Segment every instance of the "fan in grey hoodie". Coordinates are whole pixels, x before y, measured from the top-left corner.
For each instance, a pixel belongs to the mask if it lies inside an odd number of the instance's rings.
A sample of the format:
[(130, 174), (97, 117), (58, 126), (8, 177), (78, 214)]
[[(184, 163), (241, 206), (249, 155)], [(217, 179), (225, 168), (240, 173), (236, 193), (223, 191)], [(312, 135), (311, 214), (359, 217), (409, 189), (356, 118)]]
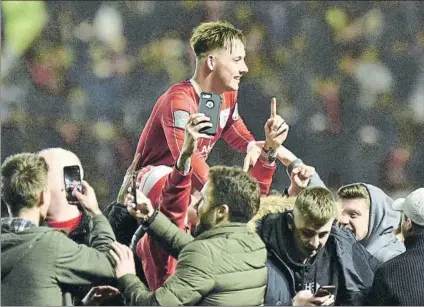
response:
[(381, 262), (384, 262), (404, 252), (405, 248), (404, 244), (398, 240), (394, 234), (394, 231), (397, 227), (401, 218), (400, 213), (392, 209), (393, 200), (379, 188), (369, 184), (361, 183), (355, 183), (341, 187), (337, 193), (341, 201), (342, 207), (342, 213), (339, 219), (339, 224), (344, 227), (351, 229), (355, 234), (356, 238), (367, 250), (371, 254)]

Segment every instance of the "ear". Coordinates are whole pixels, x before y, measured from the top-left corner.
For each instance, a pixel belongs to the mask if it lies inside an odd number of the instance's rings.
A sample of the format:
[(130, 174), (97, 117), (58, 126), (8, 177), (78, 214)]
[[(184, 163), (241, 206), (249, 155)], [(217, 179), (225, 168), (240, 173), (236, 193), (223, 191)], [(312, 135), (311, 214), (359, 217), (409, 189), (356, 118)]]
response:
[(216, 63), (215, 58), (213, 55), (208, 55), (206, 61), (206, 63), (210, 71), (213, 71), (215, 67)]
[(412, 231), (412, 220), (408, 217), (405, 216), (405, 230), (409, 231), (408, 232)]
[(228, 219), (229, 213), (229, 209), (228, 205), (225, 204), (223, 205), (218, 206), (217, 211), (217, 219), (220, 220)]
[(39, 194), (37, 205), (37, 207), (42, 207), (44, 204), (45, 200), (45, 196), (46, 190), (42, 190)]
[(291, 230), (293, 230), (294, 226), (294, 217), (292, 212), (288, 212), (287, 214), (288, 220), (287, 219), (288, 223), (288, 228)]

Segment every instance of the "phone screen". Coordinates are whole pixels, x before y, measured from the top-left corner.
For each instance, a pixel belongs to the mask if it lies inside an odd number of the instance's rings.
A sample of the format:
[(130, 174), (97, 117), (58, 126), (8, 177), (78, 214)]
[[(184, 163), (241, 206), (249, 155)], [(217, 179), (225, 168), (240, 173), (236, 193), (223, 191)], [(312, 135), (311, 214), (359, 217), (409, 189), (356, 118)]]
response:
[(75, 186), (81, 193), (82, 189), (82, 185), (80, 172), (80, 168), (77, 164), (73, 166), (68, 166), (64, 167), (64, 181), (65, 185), (66, 197), (68, 201), (78, 201), (78, 199), (72, 193), (73, 190)]

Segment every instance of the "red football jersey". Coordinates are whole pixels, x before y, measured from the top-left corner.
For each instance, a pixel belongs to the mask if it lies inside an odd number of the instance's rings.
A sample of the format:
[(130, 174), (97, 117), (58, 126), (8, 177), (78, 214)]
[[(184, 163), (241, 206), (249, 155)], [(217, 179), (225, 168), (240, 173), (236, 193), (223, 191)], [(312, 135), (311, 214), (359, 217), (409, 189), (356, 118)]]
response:
[[(142, 132), (138, 143), (136, 152), (141, 154), (140, 161), (138, 167), (139, 168), (151, 165), (155, 166), (162, 165), (172, 166), (178, 158), (184, 141), (184, 129), (190, 115), (197, 112), (199, 101), (199, 96), (190, 80), (186, 80), (170, 87), (157, 101), (152, 111), (151, 115)], [(198, 147), (192, 158), (193, 176), (193, 186), (200, 191), (206, 181), (209, 167), (205, 161), (217, 140), (222, 136), (227, 143), (233, 148), (242, 152), (246, 152), (249, 142), (254, 141), (253, 137), (246, 127), (241, 117), (239, 116), (237, 106), (237, 92), (224, 92), (221, 109), (219, 129), (213, 139), (200, 139), (198, 142)]]

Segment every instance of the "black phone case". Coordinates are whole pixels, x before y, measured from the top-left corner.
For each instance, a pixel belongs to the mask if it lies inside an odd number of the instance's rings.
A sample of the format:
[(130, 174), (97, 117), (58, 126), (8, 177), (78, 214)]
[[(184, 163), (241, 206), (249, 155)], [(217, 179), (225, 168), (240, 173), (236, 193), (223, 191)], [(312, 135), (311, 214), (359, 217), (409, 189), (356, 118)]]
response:
[(81, 193), (82, 189), (82, 185), (80, 171), (79, 166), (66, 166), (68, 167), (64, 167), (64, 179), (65, 187), (66, 197), (68, 201), (77, 201), (79, 200), (75, 197), (77, 196), (72, 195), (72, 186), (66, 182), (68, 181), (66, 180), (72, 181), (70, 182), (77, 181), (77, 188)]
[(209, 135), (216, 135), (218, 130), (220, 117), (221, 107), (222, 100), (220, 94), (202, 92), (200, 95), (200, 99), (199, 104), (198, 113), (202, 113), (209, 117), (213, 127), (208, 127), (200, 130), (200, 132)]

